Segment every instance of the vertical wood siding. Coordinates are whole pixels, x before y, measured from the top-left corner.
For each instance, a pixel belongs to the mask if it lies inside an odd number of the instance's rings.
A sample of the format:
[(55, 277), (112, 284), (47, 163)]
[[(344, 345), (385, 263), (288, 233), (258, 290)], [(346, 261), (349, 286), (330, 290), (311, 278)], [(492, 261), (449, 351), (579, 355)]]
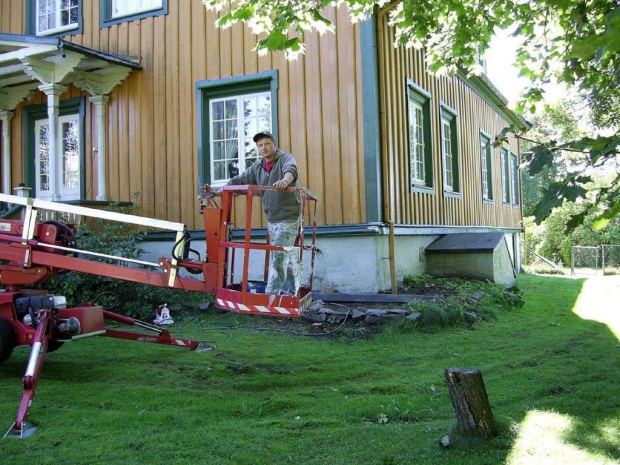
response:
[[(521, 211), (519, 206), (504, 206), (502, 202), (501, 165), (499, 148), (492, 148), (492, 184), (494, 201), (492, 205), (483, 203), (480, 152), (480, 131), (490, 134), (492, 139), (510, 124), (463, 80), (458, 77), (433, 77), (425, 72), (424, 51), (401, 47), (393, 48), (394, 29), (387, 25), (387, 14), (378, 19), (378, 34), (380, 97), (384, 202), (384, 217), (400, 224), (459, 226), (520, 227)], [(407, 78), (431, 94), (430, 107), (434, 194), (412, 192), (409, 177), (409, 146), (407, 126)], [(458, 111), (457, 124), (461, 198), (443, 197), (442, 164), (440, 134), (440, 107), (442, 103)], [(516, 153), (519, 149), (515, 138), (509, 140), (510, 149)]]
[[(256, 39), (247, 28), (240, 26), (218, 31), (214, 25), (218, 15), (205, 9), (201, 2), (194, 0), (168, 1), (168, 15), (130, 21), (100, 29), (100, 1), (83, 0), (83, 34), (63, 37), (69, 41), (107, 53), (141, 57), (142, 71), (136, 71), (111, 93), (108, 106), (107, 145), (107, 199), (114, 201), (133, 200), (133, 193), (142, 192), (137, 201), (143, 205), (141, 214), (186, 223), (191, 228), (202, 228), (197, 197), (198, 163), (197, 144), (198, 124), (195, 83), (204, 80), (214, 80), (277, 69), (279, 86), (277, 94), (279, 146), (293, 153), (299, 162), (301, 184), (319, 196), (319, 224), (359, 223), (365, 221), (364, 167), (363, 161), (359, 30), (350, 23), (345, 8), (329, 10), (328, 15), (336, 23), (338, 34), (308, 34), (306, 56), (288, 63), (280, 52), (259, 57), (252, 49)], [(86, 189), (88, 200), (96, 196), (96, 165), (93, 151), (96, 141), (95, 109), (86, 98)], [(24, 34), (25, 7), (23, 0), (0, 0), (0, 32)], [(22, 160), (21, 106), (16, 109), (12, 124), (13, 182), (15, 186), (23, 180)], [(72, 87), (61, 99), (87, 94)], [(38, 91), (35, 99), (25, 104), (45, 103), (45, 96)]]

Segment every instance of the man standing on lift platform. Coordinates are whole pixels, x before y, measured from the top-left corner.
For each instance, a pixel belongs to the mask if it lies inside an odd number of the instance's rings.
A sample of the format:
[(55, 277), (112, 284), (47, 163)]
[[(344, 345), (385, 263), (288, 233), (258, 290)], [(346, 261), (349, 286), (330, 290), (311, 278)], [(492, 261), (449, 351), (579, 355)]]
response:
[[(262, 131), (253, 136), (253, 140), (262, 159), (258, 160), (241, 174), (230, 179), (226, 185), (250, 185), (271, 186), (276, 187), (277, 191), (263, 191), (262, 196), (262, 204), (268, 223), (268, 232), (270, 244), (275, 246), (292, 247), (299, 231), (301, 220), (301, 197), (299, 192), (281, 192), (290, 187), (297, 187), (298, 173), (296, 161), (293, 155), (276, 147), (275, 139), (271, 133), (266, 131)], [(272, 251), (272, 258), (265, 293), (279, 295), (295, 295), (300, 287), (302, 271), (302, 265), (296, 252), (292, 248), (285, 251)], [(222, 190), (214, 191), (207, 185), (208, 190), (218, 197), (222, 194)]]

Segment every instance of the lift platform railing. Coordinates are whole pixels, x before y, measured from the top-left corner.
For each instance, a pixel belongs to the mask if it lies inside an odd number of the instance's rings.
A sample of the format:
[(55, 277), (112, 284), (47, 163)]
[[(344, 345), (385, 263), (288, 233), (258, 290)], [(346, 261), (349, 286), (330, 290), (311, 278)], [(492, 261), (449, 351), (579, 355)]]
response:
[[(218, 285), (216, 296), (216, 306), (234, 312), (296, 318), (309, 306), (312, 298), (311, 293), (316, 255), (316, 233), (317, 199), (307, 188), (289, 188), (284, 191), (301, 197), (300, 227), (293, 248), (270, 245), (268, 237), (265, 242), (252, 241), (253, 198), (262, 196), (265, 191), (276, 191), (276, 187), (266, 186), (244, 185), (236, 186), (232, 185), (223, 187), (222, 198), (222, 211), (229, 213), (221, 222), (220, 237), (227, 239), (220, 242), (220, 254), (218, 276), (223, 279)], [(296, 295), (267, 295), (252, 287), (253, 280), (250, 279), (250, 257), (252, 251), (263, 251), (265, 255), (263, 273), (263, 281), (267, 280), (271, 252), (277, 251), (293, 251), (300, 262), (304, 262), (304, 252), (309, 250), (310, 256), (309, 276), (307, 283), (301, 285)], [(233, 204), (245, 199), (245, 209), (241, 208), (245, 216), (244, 239), (240, 241), (233, 241), (229, 239), (231, 235)], [(236, 260), (236, 251), (242, 251), (241, 280), (235, 280)], [(310, 243), (305, 242), (305, 228), (307, 224), (312, 232)]]

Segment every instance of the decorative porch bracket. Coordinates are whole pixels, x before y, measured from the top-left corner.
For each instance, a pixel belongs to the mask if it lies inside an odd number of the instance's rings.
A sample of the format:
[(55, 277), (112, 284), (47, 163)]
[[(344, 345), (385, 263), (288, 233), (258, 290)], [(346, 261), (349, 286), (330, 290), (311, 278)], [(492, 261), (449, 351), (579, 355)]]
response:
[(0, 116), (3, 126), (3, 169), (2, 188), (4, 193), (11, 194), (11, 153), (10, 126), (13, 111), (23, 101), (33, 97), (37, 88), (46, 94), (48, 99), (50, 189), (52, 193), (52, 200), (61, 200), (60, 192), (62, 172), (58, 123), (60, 95), (68, 90), (70, 84), (90, 94), (92, 103), (96, 112), (97, 134), (97, 144), (95, 148), (97, 155), (97, 200), (107, 200), (106, 183), (107, 136), (106, 132), (107, 106), (109, 94), (135, 70), (141, 70), (139, 57), (112, 55), (53, 37), (37, 37), (26, 35), (8, 34), (0, 33), (0, 46), (3, 50), (0, 54)]
[(106, 139), (107, 103), (109, 100), (109, 95), (113, 90), (117, 86), (129, 76), (132, 70), (122, 66), (109, 66), (106, 70), (105, 74), (90, 73), (79, 71), (73, 72), (73, 84), (77, 87), (87, 92), (91, 95), (90, 101), (96, 106), (97, 136), (96, 156), (97, 160), (97, 178), (98, 188), (96, 200), (107, 201), (106, 179), (105, 181), (106, 171), (107, 150)]

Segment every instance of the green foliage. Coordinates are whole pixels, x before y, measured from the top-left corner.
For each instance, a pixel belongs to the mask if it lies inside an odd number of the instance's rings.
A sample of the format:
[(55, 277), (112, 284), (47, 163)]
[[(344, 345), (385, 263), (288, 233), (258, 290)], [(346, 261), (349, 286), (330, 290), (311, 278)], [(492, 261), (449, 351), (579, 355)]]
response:
[[(104, 307), (134, 318), (151, 320), (158, 305), (165, 303), (178, 309), (191, 309), (206, 301), (211, 301), (212, 297), (203, 294), (171, 289), (79, 272), (64, 272), (52, 277), (45, 285), (46, 289), (55, 294), (64, 296), (72, 306), (87, 302), (96, 302)], [(96, 219), (92, 223), (80, 225), (76, 235), (78, 247), (86, 251), (135, 259), (140, 259), (144, 251), (140, 245), (144, 238), (145, 232), (125, 223), (100, 219)], [(118, 204), (111, 204), (109, 210), (127, 214), (136, 214), (142, 206), (135, 204), (125, 206)], [(135, 265), (113, 259), (82, 254), (80, 258), (127, 267)], [(133, 198), (137, 198), (140, 194), (136, 193)]]
[[(531, 151), (544, 151), (545, 147), (531, 141), (535, 139), (552, 141), (553, 156), (537, 156), (530, 152), (525, 158), (526, 163), (535, 159), (522, 174), (524, 212), (534, 217), (524, 219), (526, 247), (562, 266), (568, 266), (571, 262), (571, 250), (574, 245), (589, 246), (619, 243), (617, 215), (620, 210), (618, 199), (617, 163), (613, 160), (604, 160), (599, 151), (607, 145), (601, 138), (595, 140), (587, 136), (586, 131), (579, 126), (577, 115), (578, 110), (574, 99), (566, 99), (553, 106), (548, 106), (545, 112), (533, 119), (533, 126), (523, 144), (526, 154)], [(557, 273), (563, 272), (534, 261), (526, 264), (530, 272)], [(577, 140), (590, 141), (595, 148), (593, 157), (583, 153), (584, 146), (566, 141)], [(596, 160), (596, 166), (592, 165), (592, 160)]]
[[(261, 55), (271, 51), (283, 51), (290, 60), (305, 52), (303, 37), (306, 32), (314, 30), (323, 33), (334, 30), (333, 23), (322, 14), (323, 10), (332, 2), (328, 1), (296, 2), (275, 2), (268, 0), (237, 0), (233, 7), (219, 18), (215, 24), (219, 27), (226, 28), (238, 23), (246, 23), (253, 33), (259, 37), (254, 48)], [(220, 11), (229, 8), (230, 3), (226, 0), (203, 0), (203, 4), (209, 9)], [(364, 8), (368, 12), (372, 7)]]
[[(525, 246), (546, 258), (561, 266), (570, 267), (573, 246), (599, 246), (603, 244), (620, 244), (620, 219), (616, 217), (603, 229), (597, 231), (593, 226), (599, 215), (596, 211), (588, 212), (586, 203), (564, 202), (561, 206), (553, 210), (550, 216), (540, 225), (536, 225), (532, 218), (525, 218), (524, 223), (525, 232), (524, 239)], [(582, 223), (571, 229), (568, 225), (572, 218), (579, 215), (584, 215)], [(546, 269), (532, 269), (533, 272), (560, 272)]]
[(440, 300), (417, 300), (409, 303), (410, 311), (421, 313), (421, 319), (417, 321), (406, 320), (400, 323), (399, 329), (405, 332), (420, 329), (427, 331), (436, 331), (437, 329), (454, 326), (471, 326), (474, 313), (479, 318), (486, 320), (495, 319), (500, 311), (520, 308), (524, 304), (520, 290), (516, 287), (510, 290), (499, 284), (472, 279), (452, 278), (443, 278), (426, 275), (417, 276), (409, 274), (403, 278), (402, 292), (424, 295), (437, 296)]
[(465, 323), (463, 308), (457, 306), (444, 304), (433, 302), (415, 302), (408, 305), (413, 312), (418, 312), (422, 314), (419, 326), (427, 330), (433, 330), (440, 327), (447, 327)]
[(385, 405), (380, 405), (381, 409), (377, 416), (377, 423), (382, 424), (390, 422), (405, 422), (416, 421), (420, 419), (412, 414), (413, 406), (409, 403), (407, 401), (403, 407), (397, 399), (391, 399), (390, 402)]
[[(607, 137), (600, 136), (596, 138), (585, 137), (577, 141), (571, 141), (549, 147), (549, 143), (533, 146), (524, 156), (530, 177), (536, 177), (546, 170), (560, 174), (556, 179), (541, 186), (537, 201), (525, 214), (533, 216), (538, 223), (550, 216), (554, 208), (562, 206), (565, 200), (571, 202), (587, 200), (590, 194), (589, 202), (585, 204), (586, 210), (572, 216), (567, 224), (568, 231), (583, 223), (587, 213), (595, 213), (592, 225), (595, 229), (601, 229), (620, 213), (618, 202), (620, 194), (620, 175), (615, 157), (620, 153), (620, 137), (615, 135)], [(586, 155), (577, 163), (566, 164), (562, 163), (563, 151), (577, 152)], [(604, 178), (599, 177), (599, 183), (594, 185), (592, 175), (584, 175), (583, 173), (606, 173), (611, 175)], [(558, 160), (563, 166), (562, 171), (557, 172)]]

